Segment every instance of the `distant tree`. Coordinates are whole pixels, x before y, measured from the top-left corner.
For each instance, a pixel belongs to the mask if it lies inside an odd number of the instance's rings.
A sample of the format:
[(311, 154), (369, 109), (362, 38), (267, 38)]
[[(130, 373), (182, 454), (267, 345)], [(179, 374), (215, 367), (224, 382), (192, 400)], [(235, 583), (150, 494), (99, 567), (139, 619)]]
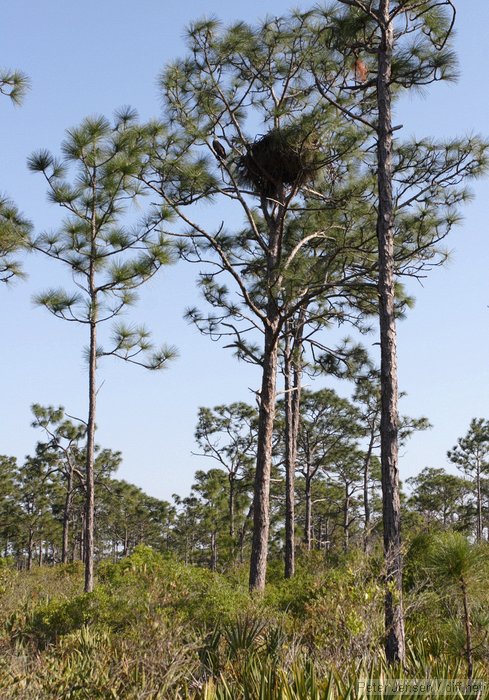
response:
[(429, 523), (439, 522), (444, 528), (456, 526), (460, 516), (460, 512), (463, 501), (469, 490), (469, 485), (467, 481), (447, 472), (443, 469), (438, 469), (427, 467), (414, 477), (408, 478), (407, 482), (413, 490), (409, 500), (410, 506), (423, 515)]
[(166, 548), (169, 535), (169, 529), (173, 516), (173, 510), (167, 502), (148, 496), (138, 487), (132, 484), (106, 476), (101, 482), (101, 486), (97, 509), (97, 537), (99, 549), (108, 553), (115, 559), (121, 556), (127, 556), (136, 545), (144, 543), (149, 545), (160, 551)]
[(59, 473), (64, 483), (63, 487), (65, 494), (63, 508), (62, 525), (63, 529), (62, 542), (61, 562), (66, 563), (68, 559), (69, 533), (69, 526), (72, 513), (72, 504), (77, 478), (83, 487), (84, 479), (80, 470), (82, 466), (82, 456), (85, 449), (84, 441), (86, 437), (86, 425), (80, 421), (77, 425), (66, 416), (64, 408), (45, 407), (35, 403), (31, 408), (34, 415), (33, 427), (41, 428), (49, 441), (39, 446), (43, 454), (50, 453), (52, 465), (50, 469), (50, 474)]
[(234, 542), (230, 541), (228, 519), (228, 482), (227, 473), (221, 469), (211, 469), (207, 472), (199, 470), (195, 473), (191, 491), (188, 497), (182, 498), (174, 496), (179, 512), (174, 528), (173, 537), (178, 548), (184, 556), (186, 563), (195, 563), (207, 566), (213, 571), (217, 571), (218, 565), (230, 562), (234, 548)]
[(349, 450), (349, 452), (343, 455), (338, 455), (327, 470), (330, 481), (338, 486), (341, 492), (341, 506), (343, 537), (343, 550), (348, 553), (350, 546), (350, 542), (352, 527), (359, 518), (361, 514), (359, 508), (361, 501), (358, 495), (362, 488), (363, 484), (363, 475), (364, 455), (362, 451), (357, 448)]
[[(241, 480), (250, 481), (251, 474), (256, 456), (257, 429), (258, 417), (256, 409), (243, 402), (239, 402), (228, 405), (217, 406), (213, 409), (205, 408), (199, 408), (198, 421), (195, 436), (202, 455), (214, 459), (227, 471), (229, 482), (228, 508), (229, 526), (229, 535), (233, 541), (236, 534), (235, 520), (237, 489)], [(247, 490), (251, 484), (247, 483)]]
[(222, 469), (212, 469), (207, 472), (198, 470), (195, 474), (195, 481), (192, 487), (192, 492), (201, 500), (202, 508), (200, 522), (204, 542), (210, 552), (209, 567), (212, 571), (217, 571), (220, 534), (228, 534), (226, 524), (227, 519), (226, 474)]
[[(359, 361), (359, 366), (353, 375), (355, 389), (353, 395), (352, 400), (359, 413), (364, 438), (366, 442), (364, 454), (363, 469), (364, 538), (364, 550), (368, 550), (371, 525), (371, 510), (369, 500), (369, 492), (370, 476), (372, 461), (381, 445), (381, 377), (380, 372), (366, 354)], [(415, 432), (432, 428), (426, 417), (414, 418), (407, 416), (399, 416), (398, 439), (399, 445), (403, 445)], [(404, 393), (400, 392), (399, 396), (404, 397)]]
[[(328, 552), (334, 550), (341, 551), (344, 545), (343, 510), (343, 501), (344, 491), (338, 483), (329, 479), (326, 474), (321, 473), (320, 477), (312, 481), (311, 490), (311, 528), (310, 532), (311, 548)], [(296, 480), (296, 512), (297, 522), (299, 526), (306, 523), (305, 502), (304, 496), (305, 490), (305, 480), (299, 473)]]
[(316, 392), (302, 391), (301, 411), (298, 430), (297, 453), (297, 470), (303, 478), (304, 488), (305, 510), (304, 542), (307, 550), (312, 549), (312, 511), (313, 503), (312, 486), (315, 479), (336, 468), (341, 469), (341, 465), (349, 462), (357, 447), (357, 441), (361, 433), (356, 410), (348, 400), (340, 397), (333, 390), (325, 389)]
[[(102, 324), (117, 317), (136, 300), (134, 290), (141, 286), (169, 261), (168, 249), (161, 235), (144, 220), (130, 226), (123, 226), (123, 216), (127, 205), (141, 193), (141, 187), (136, 178), (141, 169), (147, 142), (145, 131), (135, 124), (135, 114), (127, 109), (118, 113), (113, 124), (102, 117), (85, 119), (80, 126), (69, 131), (62, 145), (63, 161), (56, 160), (48, 151), (40, 151), (29, 158), (29, 166), (32, 171), (42, 173), (47, 181), (50, 200), (64, 209), (68, 215), (57, 232), (40, 234), (33, 242), (34, 249), (65, 265), (74, 280), (74, 290), (52, 289), (37, 295), (35, 301), (59, 318), (84, 325), (89, 333), (88, 360), (88, 408), (85, 488), (86, 492), (85, 539), (85, 591), (93, 590), (94, 520), (94, 481), (96, 400), (97, 396), (96, 375), (98, 360), (106, 356), (115, 356), (150, 369), (160, 369), (176, 354), (171, 347), (155, 351), (145, 328), (138, 326), (130, 327), (120, 324), (114, 327), (111, 343), (108, 349), (98, 345), (98, 332)], [(73, 180), (69, 181), (71, 170), (75, 170)]]
[(475, 487), (477, 516), (476, 521), (476, 537), (478, 542), (482, 540), (483, 528), (482, 495), (482, 476), (489, 474), (489, 421), (484, 419), (477, 419), (473, 418), (466, 436), (458, 439), (457, 445), (447, 452), (448, 459), (458, 466), (460, 470), (473, 479)]
[(174, 502), (176, 512), (175, 525), (172, 538), (172, 543), (173, 549), (183, 560), (187, 564), (199, 563), (198, 557), (198, 553), (202, 547), (201, 543), (202, 535), (200, 526), (202, 515), (202, 504), (195, 494), (191, 492), (188, 497), (182, 497), (174, 493), (172, 497)]
[(18, 536), (21, 513), (19, 504), (18, 491), (16, 487), (17, 464), (16, 458), (0, 455), (0, 538), (2, 555), (6, 557), (10, 552), (11, 543), (15, 542)]
[(20, 524), (21, 530), (18, 545), (20, 549), (26, 551), (26, 566), (29, 571), (32, 566), (35, 548), (37, 544), (39, 552), (39, 561), (42, 561), (43, 534), (50, 523), (52, 514), (49, 491), (49, 483), (47, 474), (50, 464), (39, 453), (32, 457), (27, 457), (25, 461), (16, 474), (16, 496), (21, 509)]

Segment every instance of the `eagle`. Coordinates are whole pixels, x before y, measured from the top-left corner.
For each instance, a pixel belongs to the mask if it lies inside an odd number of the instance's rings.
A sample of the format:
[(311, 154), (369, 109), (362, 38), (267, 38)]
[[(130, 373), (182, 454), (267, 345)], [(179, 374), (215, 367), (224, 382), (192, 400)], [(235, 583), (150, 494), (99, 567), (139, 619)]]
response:
[(220, 142), (220, 141), (215, 138), (214, 138), (212, 142), (212, 146), (215, 154), (219, 161), (226, 159), (226, 152), (223, 146)]

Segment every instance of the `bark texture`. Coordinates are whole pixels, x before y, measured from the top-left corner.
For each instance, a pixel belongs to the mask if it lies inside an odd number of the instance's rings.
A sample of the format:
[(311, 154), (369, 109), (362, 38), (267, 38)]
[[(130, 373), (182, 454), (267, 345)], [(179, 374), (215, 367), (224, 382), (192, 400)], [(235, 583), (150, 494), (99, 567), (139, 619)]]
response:
[(63, 515), (62, 548), (62, 553), (61, 560), (63, 564), (68, 562), (69, 534), (69, 520), (71, 516), (71, 512), (73, 491), (73, 471), (70, 465), (67, 477), (66, 491)]
[(277, 320), (269, 317), (269, 322), (265, 330), (265, 348), (260, 401), (259, 422), (257, 445), (257, 461), (254, 488), (253, 511), (253, 533), (249, 585), (251, 591), (261, 592), (265, 589), (270, 518), (269, 508), (271, 467), (272, 459), (272, 443), (275, 414), (277, 361), (278, 357)]
[(379, 278), (378, 282), (381, 355), (381, 454), (384, 544), (386, 575), (385, 619), (386, 633), (385, 647), (388, 663), (405, 662), (405, 643), (402, 592), (402, 566), (398, 456), (398, 394), (394, 270), (394, 229), (392, 152), (393, 148), (391, 98), (390, 86), (394, 37), (394, 29), (390, 11), (390, 0), (381, 0), (378, 11), (381, 31), (381, 43), (378, 54), (377, 98), (378, 102), (378, 220), (377, 225), (379, 260)]
[(284, 223), (284, 205), (278, 202), (285, 202), (285, 194), (282, 188), (277, 194), (277, 200), (269, 200), (264, 193), (261, 198), (261, 208), (267, 224), (269, 234), (267, 252), (266, 287), (267, 291), (266, 316), (264, 323), (264, 348), (262, 366), (262, 377), (260, 397), (259, 422), (257, 440), (257, 458), (254, 487), (253, 510), (253, 532), (249, 582), (250, 592), (261, 593), (265, 590), (270, 519), (270, 481), (271, 475), (273, 435), (276, 407), (276, 389), (279, 343), (279, 335), (281, 328), (281, 320), (276, 298), (276, 290)]
[[(95, 281), (97, 222), (95, 196), (92, 205), (92, 231), (89, 276), (90, 309), (89, 324), (90, 330), (89, 353), (89, 386), (86, 457), (86, 484), (84, 553), (85, 569), (85, 592), (92, 592), (94, 587), (94, 549), (95, 503), (94, 482), (96, 398), (97, 400), (96, 381), (97, 357), (97, 328), (98, 316), (97, 295)], [(94, 192), (96, 185), (96, 173), (93, 172)]]
[(376, 419), (374, 416), (372, 428), (370, 432), (369, 441), (363, 464), (363, 491), (364, 521), (363, 548), (365, 553), (370, 552), (371, 508), (369, 494), (369, 487), (370, 469), (371, 461), (375, 440), (375, 425)]
[(94, 481), (95, 439), (96, 388), (96, 321), (92, 318), (90, 325), (89, 378), (89, 409), (87, 427), (86, 481), (85, 524), (85, 592), (92, 592), (94, 585), (94, 520), (95, 504)]
[(307, 551), (310, 551), (312, 546), (312, 478), (306, 475), (305, 484), (305, 516), (304, 539), (304, 543)]
[(290, 338), (286, 329), (286, 344), (284, 356), (285, 394), (285, 466), (286, 488), (285, 537), (285, 578), (292, 578), (295, 572), (295, 477), (300, 406), (301, 378), (299, 355), (302, 342), (302, 336), (300, 332), (294, 334), (294, 340), (291, 347)]

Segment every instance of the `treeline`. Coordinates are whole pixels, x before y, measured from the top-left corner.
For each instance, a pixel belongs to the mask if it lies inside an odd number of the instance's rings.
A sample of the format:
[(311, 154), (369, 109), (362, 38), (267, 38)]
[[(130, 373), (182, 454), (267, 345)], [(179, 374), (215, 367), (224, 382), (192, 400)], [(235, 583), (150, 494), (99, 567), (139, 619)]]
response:
[[(114, 477), (122, 459), (120, 452), (97, 448), (95, 461), (96, 505), (95, 551), (97, 560), (123, 558), (143, 542), (161, 552), (171, 552), (183, 561), (223, 571), (248, 560), (251, 545), (254, 471), (256, 459), (258, 416), (256, 408), (242, 402), (200, 409), (195, 434), (198, 454), (213, 461), (212, 467), (197, 471), (188, 497), (173, 496), (173, 504), (147, 495), (140, 488)], [(378, 399), (378, 386), (370, 384), (369, 411), (365, 410), (366, 393), (356, 391), (350, 401), (330, 389), (304, 393), (299, 422), (294, 500), (296, 544), (301, 552), (315, 550), (334, 555), (357, 548), (370, 553), (382, 539), (382, 509), (378, 447), (378, 424), (370, 422)], [(83, 469), (86, 446), (86, 426), (67, 417), (63, 409), (33, 405), (33, 426), (43, 431), (44, 440), (38, 442), (33, 456), (28, 456), (20, 466), (13, 457), (0, 456), (0, 556), (13, 558), (18, 568), (84, 560), (86, 482)], [(489, 421), (473, 419), (468, 432), (447, 455), (461, 469), (463, 477), (429, 466), (407, 481), (409, 488), (402, 496), (404, 529), (413, 536), (428, 529), (454, 529), (480, 541), (489, 530)], [(279, 403), (271, 493), (271, 555), (275, 561), (286, 558), (285, 537), (286, 507), (284, 461), (285, 452), (283, 403)], [(405, 438), (415, 430), (428, 428), (427, 419), (403, 419)]]

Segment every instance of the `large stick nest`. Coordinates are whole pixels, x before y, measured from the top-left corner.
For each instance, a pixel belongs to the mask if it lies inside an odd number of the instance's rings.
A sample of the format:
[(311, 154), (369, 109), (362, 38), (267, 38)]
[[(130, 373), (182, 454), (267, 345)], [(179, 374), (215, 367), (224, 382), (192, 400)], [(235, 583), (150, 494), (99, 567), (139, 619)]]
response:
[(313, 180), (315, 175), (324, 164), (324, 157), (319, 148), (320, 144), (316, 134), (312, 129), (301, 124), (282, 128), (274, 128), (247, 146), (247, 152), (237, 160), (237, 168), (241, 181), (259, 194), (271, 197), (277, 196), (285, 185), (299, 187), (307, 181)]

